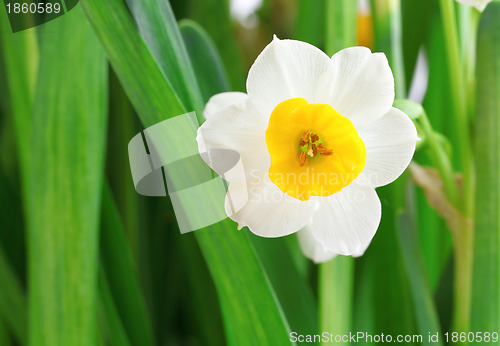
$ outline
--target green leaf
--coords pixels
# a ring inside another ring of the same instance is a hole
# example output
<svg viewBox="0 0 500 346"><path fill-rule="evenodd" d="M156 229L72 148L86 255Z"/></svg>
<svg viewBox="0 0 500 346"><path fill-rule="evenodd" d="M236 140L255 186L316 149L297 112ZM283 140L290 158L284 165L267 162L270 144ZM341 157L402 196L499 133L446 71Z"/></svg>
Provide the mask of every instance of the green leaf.
<svg viewBox="0 0 500 346"><path fill-rule="evenodd" d="M196 231L196 236L218 289L226 332L228 344L233 345L290 345L288 325L266 275L260 264L258 257L245 231L237 231L234 223L229 220L225 220L212 227Z"/></svg>
<svg viewBox="0 0 500 346"><path fill-rule="evenodd" d="M181 33L185 44L190 56L193 68L197 77L200 90L204 102L207 102L209 98L215 94L226 91L230 91L231 87L219 54L212 40L208 35L197 23L190 20L182 20L179 24Z"/></svg>
<svg viewBox="0 0 500 346"><path fill-rule="evenodd" d="M356 16L357 2L350 0L326 0L325 23L326 21L325 46L325 52L330 56L342 49L356 45Z"/></svg>
<svg viewBox="0 0 500 346"><path fill-rule="evenodd" d="M298 4L297 16L296 18L294 32L294 39L300 40L311 44L319 48L324 48L325 38L325 31L326 21L318 20L316 19L324 15L326 7L326 0L317 0L313 1L307 0L300 0Z"/></svg>
<svg viewBox="0 0 500 346"><path fill-rule="evenodd" d="M107 278L107 282L101 282L99 285L109 291L116 305L116 309L123 322L123 326L132 345L153 345L154 342L150 319L147 313L145 302L138 279L131 250L126 238L124 229L114 201L108 186L105 186L103 194L102 209L102 222L100 242L101 249L100 254L102 266L106 277L101 278L101 281ZM105 295L102 299L109 300Z"/></svg>
<svg viewBox="0 0 500 346"><path fill-rule="evenodd" d="M406 266L414 310L419 333L423 338L422 345L444 345L441 338L439 342L431 342L427 337L428 333L434 335L441 332L437 313L434 305L432 293L429 286L416 230L415 225L415 221L408 212L398 214L398 224L401 246Z"/></svg>
<svg viewBox="0 0 500 346"><path fill-rule="evenodd" d="M232 345L250 344L269 345L289 345L288 326L270 284L251 243L244 231L236 231L236 226L228 219L208 228L196 231L195 236L201 248L219 294L228 343ZM135 30L130 17L120 0L111 0L104 2L97 0L83 0L82 4L89 19L98 35L119 78L132 103L138 112L144 126L147 127L165 119L185 112L185 108L180 102L171 86L165 78ZM195 174L188 170L185 175Z"/></svg>
<svg viewBox="0 0 500 346"><path fill-rule="evenodd" d="M105 145L107 106L107 66L104 54L97 39L82 14L81 8L77 7L65 15L46 24L44 28L51 33L43 35L40 69L34 105L32 155L30 166L29 235L29 320L30 324L29 339L31 345L87 345L96 343L96 296L98 265L98 229Z"/></svg>
<svg viewBox="0 0 500 346"><path fill-rule="evenodd" d="M105 276L102 271L100 271L98 280L99 302L99 307L98 311L100 318L100 325L102 329L101 335L102 333L108 341L109 344L114 345L120 345L127 346L131 345L127 337L125 330L114 302L112 292L111 292ZM128 290L126 286L123 290ZM138 317L137 321L140 321ZM137 344L141 346L141 343Z"/></svg>
<svg viewBox="0 0 500 346"><path fill-rule="evenodd" d="M449 124L451 97L448 85L448 73L443 29L438 15L431 26L429 35L425 44L429 66L429 74L428 89L423 104L430 122L435 130L446 135L451 141L452 147L457 149L456 138L453 134L454 130ZM417 194L419 217L419 236L430 285L434 292L437 288L442 274L449 260L451 251L451 234L444 223L435 210L430 207L422 191L418 190ZM422 153L416 153L415 159L420 163L429 165L431 162L430 158ZM451 153L456 155L460 152L456 150ZM456 158L452 158L452 163L457 162Z"/></svg>
<svg viewBox="0 0 500 346"><path fill-rule="evenodd" d="M233 34L233 25L230 17L229 6L229 0L206 0L202 1L194 0L190 0L188 7L188 17L198 23L208 34L213 40L221 57L225 68L228 74L231 85L233 90L245 91L245 79L241 58L235 38Z"/></svg>
<svg viewBox="0 0 500 346"><path fill-rule="evenodd" d="M30 136L25 134L31 134L32 103L34 94L35 80L37 75L38 63L38 46L36 34L36 29L31 29L13 34L11 30L5 10L5 6L0 6L0 29L2 33L0 39L5 67L9 104L15 132L17 144L17 150L21 168L23 193L28 193L30 154Z"/></svg>
<svg viewBox="0 0 500 346"><path fill-rule="evenodd" d="M320 326L319 331L335 331L335 334L344 335L348 335L353 329L353 285L354 261L352 257L342 256L337 256L336 258L320 265L318 285L319 287L319 299L321 303L319 306ZM326 345L327 343L321 343Z"/></svg>
<svg viewBox="0 0 500 346"><path fill-rule="evenodd" d="M17 341L24 345L27 343L27 305L25 295L21 285L5 256L0 245L0 281L2 284L0 291L0 323L4 323L17 339Z"/></svg>
<svg viewBox="0 0 500 346"><path fill-rule="evenodd" d="M303 335L314 334L318 334L318 317L317 304L311 288L294 263L289 247L284 238L276 239L270 239L252 235L251 239L267 272L269 279L275 290L278 298L289 323L291 330ZM297 249L300 255L301 249Z"/></svg>
<svg viewBox="0 0 500 346"><path fill-rule="evenodd" d="M403 260L403 256L398 237L398 231L396 221L397 210L403 207L404 200L403 187L405 177L401 177L390 185L376 189L382 205L382 218L378 229L370 245L364 255L356 260L356 274L354 282L355 293L354 298L354 330L363 330L371 334L385 333L393 335L402 334L413 334L414 328L412 306L406 270ZM379 311L384 311L383 315Z"/></svg>
<svg viewBox="0 0 500 346"><path fill-rule="evenodd" d="M138 32L133 21L122 2L118 0L103 1L95 0L82 0L81 4L86 15L105 49L109 60L134 108L138 112L145 128L153 125L169 117L185 113L185 108L169 82L165 77L160 68L145 44Z"/></svg>
<svg viewBox="0 0 500 346"><path fill-rule="evenodd" d="M201 99L196 77L193 71L187 50L184 44L172 10L168 1L162 0L126 0L130 8L139 28L140 33L149 49L155 58L159 66L172 86L179 96L181 101L190 111L194 110L201 113L204 105Z"/></svg>
<svg viewBox="0 0 500 346"><path fill-rule="evenodd" d="M393 71L395 80L395 93L397 98L402 98L406 97L406 78L404 64L402 37L402 25L401 0L372 0L373 16L375 36L375 51L379 52L384 52L387 56L390 65Z"/></svg>
<svg viewBox="0 0 500 346"><path fill-rule="evenodd" d="M476 144L475 148L477 180L475 203L476 210L474 256L474 276L473 281L471 330L480 331L499 330L500 326L500 185L499 181L500 171L500 159L498 154L500 145L500 100L498 96L500 92L500 1L494 1L488 5L482 15L478 33L477 62L477 109L475 126Z"/></svg>

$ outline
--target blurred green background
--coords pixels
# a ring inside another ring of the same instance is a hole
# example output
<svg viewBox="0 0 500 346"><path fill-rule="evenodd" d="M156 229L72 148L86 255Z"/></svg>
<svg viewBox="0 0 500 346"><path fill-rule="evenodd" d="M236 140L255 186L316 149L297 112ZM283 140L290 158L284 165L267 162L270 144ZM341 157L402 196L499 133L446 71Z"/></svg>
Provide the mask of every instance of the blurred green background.
<svg viewBox="0 0 500 346"><path fill-rule="evenodd" d="M500 333L500 157L500 1L492 1L483 13L450 0L372 0L360 6L353 0L265 0L253 11L240 11L251 2L230 3L226 0L83 0L66 14L43 25L13 34L3 5L0 10L0 222L0 345L291 345L290 332L305 335L326 332L340 335L363 332L373 335L423 335L423 341L406 344L431 344L427 334L440 333L438 345L478 343L478 332ZM127 145L136 133L169 117L196 110L199 118L209 97L222 91L245 90L246 71L274 34L315 44L330 55L347 46L363 45L387 55L396 80L396 99L414 99L397 103L414 119L421 139L414 161L419 164L390 185L377 190L383 205L382 222L372 243L362 258L341 257L317 266L303 256L294 235L278 239L258 238L245 228L239 231L231 220L181 236L169 198L142 197L135 192L130 172ZM452 332L472 333L463 338L452 339Z"/></svg>

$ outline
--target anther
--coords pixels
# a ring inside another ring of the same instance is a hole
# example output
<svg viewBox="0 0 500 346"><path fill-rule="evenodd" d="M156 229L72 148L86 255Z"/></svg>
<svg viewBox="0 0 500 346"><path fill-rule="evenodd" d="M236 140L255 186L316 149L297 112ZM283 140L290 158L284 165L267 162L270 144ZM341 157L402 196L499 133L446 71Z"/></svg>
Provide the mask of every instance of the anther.
<svg viewBox="0 0 500 346"><path fill-rule="evenodd" d="M323 156L328 156L333 154L333 151L325 147L321 144L320 143L317 147L318 152Z"/></svg>
<svg viewBox="0 0 500 346"><path fill-rule="evenodd" d="M305 152L301 152L299 158L299 163L300 167L302 167L306 164L307 160L307 157Z"/></svg>
<svg viewBox="0 0 500 346"><path fill-rule="evenodd" d="M302 135L301 140L301 146L308 144L310 139L311 135L309 131L305 131Z"/></svg>

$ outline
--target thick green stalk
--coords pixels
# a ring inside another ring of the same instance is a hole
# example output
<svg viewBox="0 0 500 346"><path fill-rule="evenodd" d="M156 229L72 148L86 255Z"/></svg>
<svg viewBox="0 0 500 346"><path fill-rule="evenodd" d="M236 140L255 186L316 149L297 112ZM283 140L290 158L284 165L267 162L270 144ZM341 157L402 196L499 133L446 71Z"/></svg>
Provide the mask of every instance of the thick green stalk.
<svg viewBox="0 0 500 346"><path fill-rule="evenodd" d="M477 109L475 125L475 146L477 181L477 188L475 202L477 207L475 225L474 264L472 299L471 330L478 331L500 330L500 184L499 180L500 172L500 98L500 2L496 1L489 4L482 16L479 28L477 55Z"/></svg>
<svg viewBox="0 0 500 346"><path fill-rule="evenodd" d="M356 1L348 0L327 0L326 7L326 17L325 50L327 54L331 56L340 50L355 45L356 43L356 19L357 21L356 12L357 5Z"/></svg>
<svg viewBox="0 0 500 346"><path fill-rule="evenodd" d="M429 154L431 157L433 163L437 169L443 183L445 192L452 204L455 205L458 203L458 190L455 181L453 168L450 159L442 145L440 144L435 131L434 131L425 111L420 117L420 121L422 125L423 132L425 133L429 148Z"/></svg>
<svg viewBox="0 0 500 346"><path fill-rule="evenodd" d="M458 207L465 217L472 218L474 210L474 179L473 160L471 150L471 142L467 109L468 102L464 74L461 64L457 27L455 19L454 0L440 0L441 12L444 28L450 81L449 85L452 93L453 111L459 146L461 169L463 173L463 195L462 200ZM454 287L454 331L469 331L472 274L473 230L464 224L462 228L454 233L455 280Z"/></svg>
<svg viewBox="0 0 500 346"><path fill-rule="evenodd" d="M350 257L343 256L339 256L332 260L324 263L319 266L319 282L318 282L320 302L319 309L320 324L319 331L322 332L326 331L340 335L345 335L352 331L352 308L354 260Z"/></svg>
<svg viewBox="0 0 500 346"><path fill-rule="evenodd" d="M335 332L339 334L348 333L352 328L352 308L353 304L352 300L353 292L352 292L354 276L354 260L350 257L338 256L330 261L319 265L318 280L319 298L319 308L318 308L320 332L325 331ZM332 55L343 49L356 44L356 11L357 5L355 1L347 0L328 0L326 4L326 21L325 48L327 55Z"/></svg>
<svg viewBox="0 0 500 346"><path fill-rule="evenodd" d="M406 98L406 90L404 62L402 40L402 17L400 0L373 0L374 8L373 7L374 18L375 40L375 50L384 52L386 53L395 78L395 92L396 98Z"/></svg>

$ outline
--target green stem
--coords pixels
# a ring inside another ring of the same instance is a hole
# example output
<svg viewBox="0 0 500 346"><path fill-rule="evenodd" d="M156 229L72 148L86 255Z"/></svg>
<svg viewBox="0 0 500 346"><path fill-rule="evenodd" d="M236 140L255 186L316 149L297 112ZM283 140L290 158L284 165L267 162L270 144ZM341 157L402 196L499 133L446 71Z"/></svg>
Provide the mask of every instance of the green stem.
<svg viewBox="0 0 500 346"><path fill-rule="evenodd" d="M318 285L319 287L319 306L318 311L320 322L320 331L335 331L339 334L347 334L351 331L352 319L352 288L354 277L353 268L354 260L350 257L339 256L331 261L319 265ZM327 55L332 55L344 48L356 45L356 16L357 2L350 0L328 0L326 4L326 29L325 46Z"/></svg>
<svg viewBox="0 0 500 346"><path fill-rule="evenodd" d="M441 12L444 28L450 80L450 85L453 104L453 110L456 115L456 128L459 139L460 162L463 175L463 193L462 200L458 206L466 218L472 218L474 210L473 200L474 192L474 181L473 160L471 152L471 142L467 110L467 96L464 72L461 67L460 51L457 28L453 4L453 0L440 0ZM472 280L473 233L465 224L462 230L457 230L454 235L455 259L455 267L454 298L455 308L453 325L455 331L468 331L470 318L470 296Z"/></svg>
<svg viewBox="0 0 500 346"><path fill-rule="evenodd" d="M391 47L391 54L392 66L394 70L395 84L396 91L395 89L396 98L402 98L406 96L406 86L404 66L403 48L402 39L402 17L400 0L389 0L390 27Z"/></svg>
<svg viewBox="0 0 500 346"><path fill-rule="evenodd" d="M448 198L453 205L457 205L458 201L459 195L456 183L455 182L453 168L450 159L442 145L440 145L439 141L425 112L419 118L429 146L429 154L434 165L437 169L443 183L445 192Z"/></svg>
<svg viewBox="0 0 500 346"><path fill-rule="evenodd" d="M348 335L352 328L352 304L353 270L354 263L352 257L339 256L333 260L322 264L319 266L319 298L320 304L319 308L320 324L319 331L335 331L335 334L342 335ZM340 345L345 345L350 343L340 343Z"/></svg>
<svg viewBox="0 0 500 346"><path fill-rule="evenodd" d="M327 0L326 7L326 18L325 49L327 54L331 56L340 50L356 44L356 1L348 0Z"/></svg>

